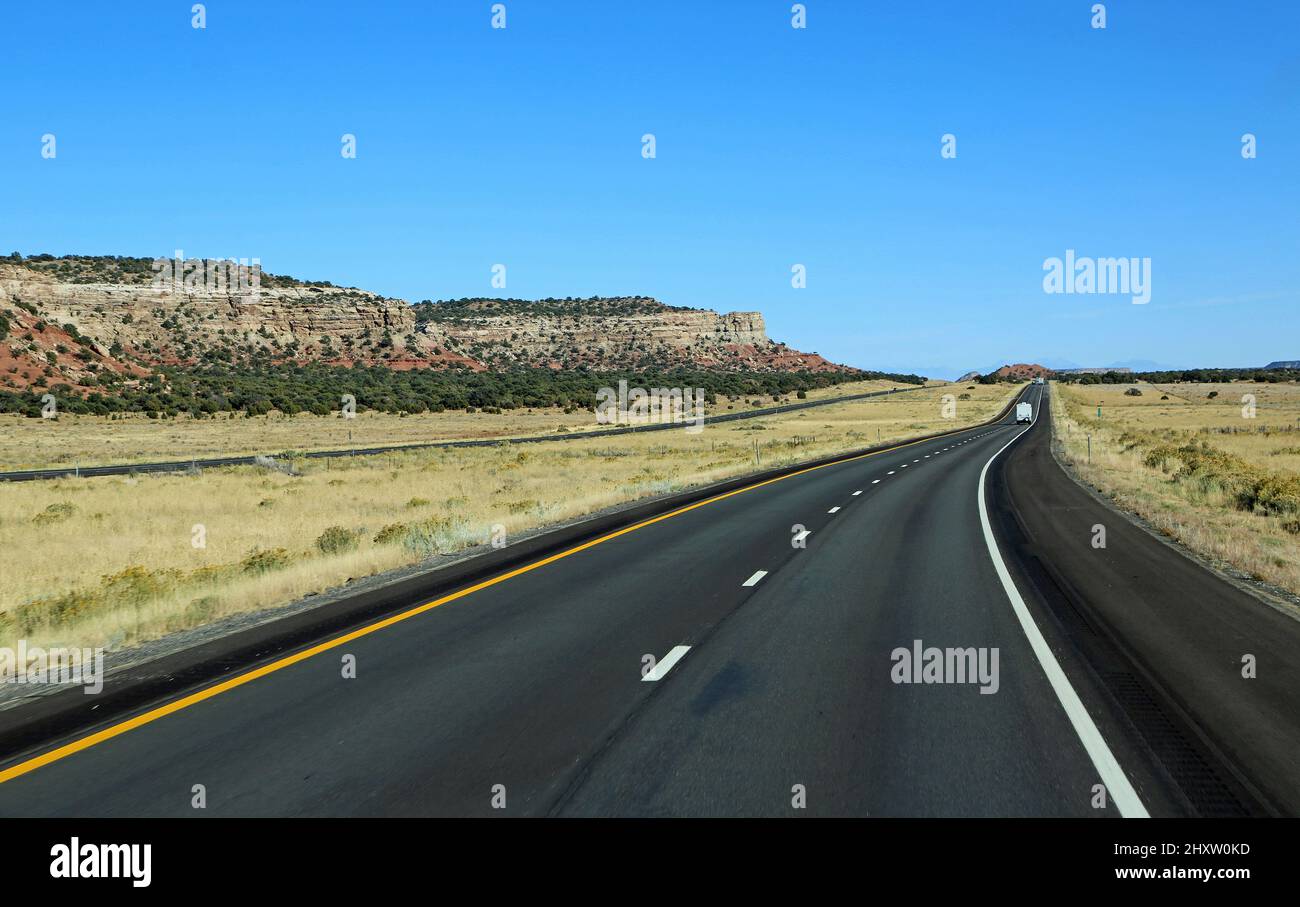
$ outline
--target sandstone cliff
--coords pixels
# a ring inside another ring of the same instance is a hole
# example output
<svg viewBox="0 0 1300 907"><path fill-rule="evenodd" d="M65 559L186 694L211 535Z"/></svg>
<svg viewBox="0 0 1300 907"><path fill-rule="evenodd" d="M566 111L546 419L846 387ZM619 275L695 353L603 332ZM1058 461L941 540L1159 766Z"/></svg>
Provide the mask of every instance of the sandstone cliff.
<svg viewBox="0 0 1300 907"><path fill-rule="evenodd" d="M254 361L382 364L399 369L459 366L480 370L524 366L564 369L581 365L611 369L687 366L728 369L850 371L812 354L799 353L769 339L760 312L726 313L671 307L645 297L526 301L482 299L415 305L362 290L264 275L242 284L234 271L214 262L199 263L183 278L160 282L150 260L89 257L0 260L0 311L6 330L0 338L0 387L17 389L60 382L88 387L108 371L126 378L146 377L158 365Z"/></svg>

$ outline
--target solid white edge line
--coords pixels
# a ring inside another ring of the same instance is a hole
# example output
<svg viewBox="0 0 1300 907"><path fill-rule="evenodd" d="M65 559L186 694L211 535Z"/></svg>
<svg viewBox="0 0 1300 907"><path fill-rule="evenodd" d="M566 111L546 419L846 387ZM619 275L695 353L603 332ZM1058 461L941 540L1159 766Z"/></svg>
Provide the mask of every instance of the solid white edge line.
<svg viewBox="0 0 1300 907"><path fill-rule="evenodd" d="M991 529L985 497L985 480L989 467L997 457L1037 423L1036 411L1034 420L990 457L981 471L978 490L978 504L982 529L989 553L1010 603L1051 686L1121 815L1126 818L1148 818L1149 814L1105 741L1042 635L1009 573Z"/></svg>
<svg viewBox="0 0 1300 907"><path fill-rule="evenodd" d="M767 571L763 570L758 570L748 579L741 585L745 587L750 587L755 585L763 578L767 575Z"/></svg>
<svg viewBox="0 0 1300 907"><path fill-rule="evenodd" d="M690 646L678 645L669 651L663 660L656 663L654 668L641 678L643 682L651 682L661 680L681 658L689 651Z"/></svg>

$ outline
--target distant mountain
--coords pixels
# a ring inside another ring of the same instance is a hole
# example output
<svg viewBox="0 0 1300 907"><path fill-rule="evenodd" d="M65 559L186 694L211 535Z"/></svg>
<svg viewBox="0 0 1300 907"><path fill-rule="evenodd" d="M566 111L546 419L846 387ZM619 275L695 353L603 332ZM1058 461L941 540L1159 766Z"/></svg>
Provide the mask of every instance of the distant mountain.
<svg viewBox="0 0 1300 907"><path fill-rule="evenodd" d="M1278 360L1270 363L1263 368L1267 369L1300 369L1300 360Z"/></svg>
<svg viewBox="0 0 1300 907"><path fill-rule="evenodd" d="M670 306L649 297L523 300L479 298L417 304L323 281L310 282L248 269L238 275L229 263L205 260L167 261L164 282L154 259L107 256L15 255L0 258L0 390L18 391L65 383L86 390L100 385L138 382L162 366L326 363L347 366L381 366L396 370L465 368L474 371L504 371L519 368L618 370L660 370L678 367L726 371L859 372L768 339L761 312L719 312Z"/></svg>
<svg viewBox="0 0 1300 907"><path fill-rule="evenodd" d="M992 373L997 379L1026 380L1038 377L1049 377L1053 371L1040 364L1017 363L1003 366Z"/></svg>
<svg viewBox="0 0 1300 907"><path fill-rule="evenodd" d="M1135 372L1147 372L1170 371L1178 370L1179 366L1173 366L1149 360L1139 359L1133 359L1109 363L1107 368L1118 370L1122 368Z"/></svg>

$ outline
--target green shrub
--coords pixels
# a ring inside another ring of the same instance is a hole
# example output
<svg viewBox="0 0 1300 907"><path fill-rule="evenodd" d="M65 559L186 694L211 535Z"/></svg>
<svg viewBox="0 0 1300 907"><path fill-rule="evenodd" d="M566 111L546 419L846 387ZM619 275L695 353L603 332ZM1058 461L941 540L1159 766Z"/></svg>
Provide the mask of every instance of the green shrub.
<svg viewBox="0 0 1300 907"><path fill-rule="evenodd" d="M278 547L269 549L254 548L241 562L241 566L245 572L254 573L262 573L282 568L288 565L292 559L286 548Z"/></svg>
<svg viewBox="0 0 1300 907"><path fill-rule="evenodd" d="M160 596L174 588L181 578L180 572L175 570L160 570L152 571L142 566L132 565L115 574L102 576L101 583L105 597L116 603L138 604Z"/></svg>
<svg viewBox="0 0 1300 907"><path fill-rule="evenodd" d="M1255 478L1250 487L1239 495L1239 500L1242 506L1248 509L1260 509L1269 514L1288 514L1300 512L1300 477L1292 475L1266 474Z"/></svg>
<svg viewBox="0 0 1300 907"><path fill-rule="evenodd" d="M375 544L382 545L399 543L403 541L410 528L408 524L399 522L387 525L380 530L372 539Z"/></svg>
<svg viewBox="0 0 1300 907"><path fill-rule="evenodd" d="M72 516L77 508L69 502L59 502L48 506L33 518L33 522L39 525L46 525L63 521Z"/></svg>
<svg viewBox="0 0 1300 907"><path fill-rule="evenodd" d="M13 620L19 634L24 636L29 635L37 628L67 624L101 610L106 606L106 600L96 591L75 590L56 596L38 599L21 605L14 609Z"/></svg>
<svg viewBox="0 0 1300 907"><path fill-rule="evenodd" d="M1300 478L1292 474L1268 472L1253 465L1241 458L1203 443L1190 442L1181 446L1162 444L1151 447L1142 460L1147 467L1170 471L1170 460L1180 464L1174 475L1176 481L1197 483L1204 490L1220 490L1233 498L1238 508L1270 514L1287 514L1300 512Z"/></svg>
<svg viewBox="0 0 1300 907"><path fill-rule="evenodd" d="M359 533L341 526L330 526L317 538L315 543L318 550L327 555L331 555L343 553L356 549L358 545Z"/></svg>
<svg viewBox="0 0 1300 907"><path fill-rule="evenodd" d="M451 540L448 535L452 528L452 522L445 518L432 518L409 525L402 535L402 542L407 549L423 557L439 552L449 547Z"/></svg>
<svg viewBox="0 0 1300 907"><path fill-rule="evenodd" d="M13 610L12 621L21 635L28 635L39 627L58 627L68 625L96 614L126 605L137 606L174 590L183 578L178 570L149 570L143 566L133 565L113 574L101 576L100 587L74 590L34 600L20 605Z"/></svg>

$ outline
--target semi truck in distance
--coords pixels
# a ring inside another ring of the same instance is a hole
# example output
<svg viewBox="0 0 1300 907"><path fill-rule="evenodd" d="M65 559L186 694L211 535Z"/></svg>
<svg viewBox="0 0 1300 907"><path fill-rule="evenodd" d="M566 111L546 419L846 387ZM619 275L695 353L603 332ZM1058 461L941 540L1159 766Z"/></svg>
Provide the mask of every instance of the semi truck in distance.
<svg viewBox="0 0 1300 907"><path fill-rule="evenodd" d="M1033 409L1032 404L1025 402L1019 402L1016 407L1016 420L1017 424L1026 423L1032 423L1033 417Z"/></svg>

